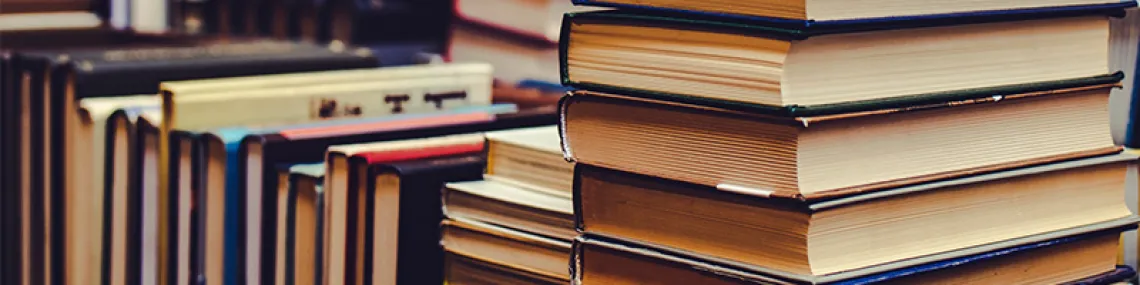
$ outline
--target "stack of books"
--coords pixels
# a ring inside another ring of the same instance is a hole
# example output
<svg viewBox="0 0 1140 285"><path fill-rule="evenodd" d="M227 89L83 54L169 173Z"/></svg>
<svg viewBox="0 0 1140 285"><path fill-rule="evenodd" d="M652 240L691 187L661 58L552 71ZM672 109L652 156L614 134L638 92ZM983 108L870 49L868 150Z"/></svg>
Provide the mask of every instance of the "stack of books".
<svg viewBox="0 0 1140 285"><path fill-rule="evenodd" d="M560 126L564 155L576 162L574 197L577 230L570 270L575 284L732 284L747 283L842 284L895 283L1053 284L1071 282L1104 283L1133 277L1133 268L1116 266L1121 232L1135 228L1138 220L1125 198L1128 185L1135 185L1137 157L1114 145L1109 123L1108 96L1128 72L1110 68L1110 19L1136 3L1098 0L1067 2L1063 5L1048 1L868 1L854 2L770 1L634 1L602 0L578 2L620 9L565 15L560 65L563 83L578 89L562 100Z"/></svg>
<svg viewBox="0 0 1140 285"><path fill-rule="evenodd" d="M572 166L561 157L558 134L555 126L487 132L487 171L482 181L447 183L443 193L443 205L446 218L442 225L441 243L446 252L444 277L448 284L566 284L570 280L567 264L571 251L571 242L575 235L571 195L573 171Z"/></svg>

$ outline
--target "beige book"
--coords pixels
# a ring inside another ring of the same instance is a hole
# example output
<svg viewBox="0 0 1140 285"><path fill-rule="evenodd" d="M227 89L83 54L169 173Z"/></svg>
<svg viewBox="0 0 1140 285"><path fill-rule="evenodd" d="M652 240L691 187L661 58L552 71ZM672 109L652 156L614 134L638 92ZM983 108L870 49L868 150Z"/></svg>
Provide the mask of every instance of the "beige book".
<svg viewBox="0 0 1140 285"><path fill-rule="evenodd" d="M1059 90L905 107L885 107L872 111L801 117L781 116L580 91L564 100L563 133L566 155L582 163L715 187L723 191L778 197L797 197L810 200L908 185L978 173L1118 152L1111 138L1107 105L1109 90L1106 86L1092 86L1079 89Z"/></svg>
<svg viewBox="0 0 1140 285"><path fill-rule="evenodd" d="M753 193L719 191L710 187L579 165L578 206L580 231L650 244L663 248L678 249L765 268L783 275L824 276L926 256L1135 216L1126 205L1124 188L1137 176L1128 174L1138 160L1134 155L1118 154L1009 170L818 201L771 197Z"/></svg>
<svg viewBox="0 0 1140 285"><path fill-rule="evenodd" d="M451 253L445 253L444 260L444 274L446 285L475 285L492 284L515 285L548 285L567 284L567 280L560 278L554 278L500 265L494 262L467 257Z"/></svg>
<svg viewBox="0 0 1140 285"><path fill-rule="evenodd" d="M296 221L291 226L294 242L288 250L293 251L293 264L286 264L287 271L282 274L287 276L291 274L295 284L306 285L323 284L323 273L324 268L322 256L326 237L323 231L325 208L324 192L321 179L324 175L324 164L314 165L299 165L290 169L290 187L293 194L294 216Z"/></svg>
<svg viewBox="0 0 1140 285"><path fill-rule="evenodd" d="M443 205L445 215L452 218L471 220L519 230L557 239L569 240L577 235L574 225L573 201L569 198L491 180L448 183L443 191Z"/></svg>
<svg viewBox="0 0 1140 285"><path fill-rule="evenodd" d="M571 85L586 87L602 86L636 90L665 96L723 101L805 110L839 103L864 102L887 99L912 100L925 96L972 92L982 88L995 88L990 94L1008 94L1008 89L1043 86L1072 81L1118 80L1109 62L1110 17L1102 15L840 33L807 33L707 21L692 23L669 17L647 17L600 12L577 14L569 18L565 73Z"/></svg>
<svg viewBox="0 0 1140 285"><path fill-rule="evenodd" d="M447 252L463 256L486 261L548 277L569 280L569 274L567 265L571 252L570 240L554 239L508 228L466 219L449 217L449 219L442 222L442 236L440 242Z"/></svg>
<svg viewBox="0 0 1140 285"><path fill-rule="evenodd" d="M107 161L107 146L109 131L123 132L127 127L120 122L109 121L114 112L121 109L158 108L158 97L153 95L89 98L79 102L79 124L74 140L67 142L70 147L65 154L69 158L67 166L70 176L65 187L67 232L66 253L68 278L74 281L100 279L103 273L99 265L104 261L104 254L121 250L116 247L126 247L121 236L128 233L112 231L109 236L116 241L109 252L103 247L104 223L111 223L113 229L125 220L115 220L114 217L121 217L127 206L123 203L114 203L114 197L127 194L113 192L120 189L112 189L106 179ZM124 281L122 267L112 267L110 280ZM113 264L121 264L120 256L112 256ZM114 213L109 217L104 216L106 206ZM116 124L113 128L109 127L109 123Z"/></svg>
<svg viewBox="0 0 1140 285"><path fill-rule="evenodd" d="M486 133L488 144L487 150L488 156L487 179L515 184L527 188L534 189L569 198L573 182L573 164L567 162L562 155L559 135L557 126L539 127L514 129L490 132Z"/></svg>

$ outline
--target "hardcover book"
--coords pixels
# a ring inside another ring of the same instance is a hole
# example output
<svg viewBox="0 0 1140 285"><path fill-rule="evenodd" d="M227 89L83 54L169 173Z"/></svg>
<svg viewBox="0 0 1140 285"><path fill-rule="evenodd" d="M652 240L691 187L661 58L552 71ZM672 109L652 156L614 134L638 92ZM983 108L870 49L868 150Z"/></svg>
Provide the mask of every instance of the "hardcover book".
<svg viewBox="0 0 1140 285"><path fill-rule="evenodd" d="M747 105L759 105L789 110L808 109L843 103L873 103L879 101L912 101L949 96L983 96L1008 94L1029 88L1044 89L1090 81L1119 82L1109 64L1109 15L1123 15L1119 7L1114 9L1096 9L1054 17L1042 15L1020 18L999 18L948 22L917 23L910 25L861 27L841 26L831 29L782 28L748 21L713 20L612 11L567 14L563 24L561 59L562 82L576 88L686 101L708 101Z"/></svg>
<svg viewBox="0 0 1140 285"><path fill-rule="evenodd" d="M814 200L1025 166L1119 152L1119 148L1112 143L1107 106L1110 84L1077 88L906 106L878 105L836 106L826 112L854 108L859 111L829 114L772 114L761 111L745 111L584 91L578 91L562 100L562 132L564 156L577 162L710 186L729 192L745 192L765 196Z"/></svg>
<svg viewBox="0 0 1140 285"><path fill-rule="evenodd" d="M365 256L364 268L368 268L363 277L371 280L372 284L438 284L443 282L443 260L444 252L440 244L440 231L439 222L443 220L438 190L447 182L479 180L486 162L480 154L431 158L400 162L373 164L369 168L372 175L366 180L370 203L367 212L371 213L371 219L365 221L366 240L364 252L372 252L371 256Z"/></svg>
<svg viewBox="0 0 1140 285"><path fill-rule="evenodd" d="M713 3L697 0L573 0L573 4L617 8L648 13L671 14L689 17L744 19L791 27L821 28L856 25L881 25L916 22L945 22L975 18L996 17L1024 17L1042 14L1056 14L1087 10L1127 7L1136 5L1127 1L1105 0L1053 1L1049 0L1015 1L985 0L965 3L933 1L870 1L854 2L819 0L786 1L780 0L750 0L727 3Z"/></svg>
<svg viewBox="0 0 1140 285"><path fill-rule="evenodd" d="M557 126L540 127L499 131L486 133L488 143L487 154L488 158L487 179L517 185L525 188L538 190L547 193L569 198L573 180L573 164L566 162L561 153L560 140Z"/></svg>
<svg viewBox="0 0 1140 285"><path fill-rule="evenodd" d="M567 284L566 280L544 276L482 260L462 256L456 254L446 253L444 259L444 274L445 284L454 285L497 284L535 284L546 285Z"/></svg>
<svg viewBox="0 0 1140 285"><path fill-rule="evenodd" d="M572 198L546 193L540 190L535 190L493 180L449 183L444 187L442 195L444 214L450 218L471 220L509 228L556 239L568 241L577 235L575 224Z"/></svg>
<svg viewBox="0 0 1140 285"><path fill-rule="evenodd" d="M1136 218L1101 223L1067 231L1045 234L938 255L819 277L790 276L771 273L752 265L724 262L713 257L680 251L666 250L623 240L586 234L576 239L571 264L573 284L633 284L656 283L717 284L928 284L937 282L1004 284L1012 283L1053 284L1071 282L1108 281L1094 284L1110 284L1119 280L1128 270L1119 274L1114 262L1115 250L1121 230L1135 227Z"/></svg>
<svg viewBox="0 0 1140 285"><path fill-rule="evenodd" d="M753 192L735 192L611 170L583 164L577 164L575 203L579 231L652 244L656 247L678 249L765 268L773 274L816 278L926 256L1057 231L1079 228L1109 220L1127 220L1134 216L1124 201L1124 193L1137 159L1135 155L1121 154L1061 162L842 197L808 201Z"/></svg>
<svg viewBox="0 0 1140 285"><path fill-rule="evenodd" d="M510 228L457 217L447 216L447 220L442 221L442 230L440 243L447 253L484 261L553 279L559 279L570 282L567 261L571 255L571 239L552 238Z"/></svg>

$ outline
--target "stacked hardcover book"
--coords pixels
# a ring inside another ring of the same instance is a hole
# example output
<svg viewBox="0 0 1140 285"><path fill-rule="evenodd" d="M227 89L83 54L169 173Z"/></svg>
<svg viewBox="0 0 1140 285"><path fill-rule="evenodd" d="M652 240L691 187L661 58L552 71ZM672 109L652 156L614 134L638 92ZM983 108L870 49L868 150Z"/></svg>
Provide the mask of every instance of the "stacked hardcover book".
<svg viewBox="0 0 1140 285"><path fill-rule="evenodd" d="M483 180L447 184L443 194L443 205L446 219L443 223L441 242L446 253L444 276L448 284L565 284L570 280L566 264L570 256L571 242L575 235L571 201L572 166L562 159L559 149L557 128L553 126L541 127L499 131L487 133L487 170Z"/></svg>
<svg viewBox="0 0 1140 285"><path fill-rule="evenodd" d="M1126 185L1135 185L1137 158L1114 145L1109 122L1108 95L1128 73L1110 67L1110 21L1136 3L1113 1L896 1L643 1L597 0L578 4L615 7L619 10L568 14L563 22L561 65L563 83L579 89L561 100L561 133L564 155L575 162L574 204L577 229L582 233L574 242L571 279L577 284L695 284L786 283L800 284L931 283L1050 284L1071 282L1104 283L1130 278L1134 270L1116 265L1121 232L1135 228L1138 219L1126 200Z"/></svg>

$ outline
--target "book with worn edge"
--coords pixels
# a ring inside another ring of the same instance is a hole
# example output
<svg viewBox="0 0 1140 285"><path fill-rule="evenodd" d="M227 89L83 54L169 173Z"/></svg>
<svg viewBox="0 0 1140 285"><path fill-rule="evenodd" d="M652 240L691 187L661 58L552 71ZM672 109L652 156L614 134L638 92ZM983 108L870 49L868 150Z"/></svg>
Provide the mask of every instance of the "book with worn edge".
<svg viewBox="0 0 1140 285"><path fill-rule="evenodd" d="M375 211L374 197L380 189L376 189L377 177L386 174L394 174L399 176L399 211L397 260L395 284L443 284L443 248L440 244L441 230L439 223L444 217L439 193L446 183L451 182L481 180L486 160L479 153L368 165L368 170L371 174L367 180L367 214ZM371 269L373 264L372 251L375 246L372 242L374 233L377 229L372 215L366 215L365 228L364 268ZM370 270L365 270L363 278L367 280L375 278ZM382 279L379 284L385 283Z"/></svg>
<svg viewBox="0 0 1140 285"><path fill-rule="evenodd" d="M646 104L659 108L691 113L708 112L722 113L740 118L749 118L754 120L771 121L805 128L809 128L812 123L902 112L911 112L976 104L1000 104L1010 102L1015 102L1019 99L1040 96L1064 96L1071 93L1066 90L1058 90L999 97L984 98L977 100L967 100L899 108L884 108L856 113L840 114L828 116L822 115L815 117L785 117L714 107L615 95L586 91L575 91L562 98L559 103L559 133L563 155L566 160L572 162L577 161L567 138L567 114L571 105L584 100L607 101L619 104ZM771 197L810 200L829 199L858 193L869 192L927 182L1030 166L1121 152L1122 147L1110 147L1103 149L1088 150L1067 154L961 170L899 180L879 182L816 193L808 194L777 192L770 194ZM1090 88L1102 88L1106 86L1091 86Z"/></svg>
<svg viewBox="0 0 1140 285"><path fill-rule="evenodd" d="M1120 1L1116 3L1110 3L1086 5L1075 5L996 10L981 10L964 12L852 19L818 21L810 19L803 20L705 11L697 11L632 4L615 3L604 0L571 0L576 5L617 8L647 14L665 15L684 18L715 19L726 21L746 21L768 26L802 30L866 29L881 26L943 25L977 21L1030 19L1048 17L1062 17L1068 15L1135 7L1135 1Z"/></svg>
<svg viewBox="0 0 1140 285"><path fill-rule="evenodd" d="M239 173L244 173L248 166L246 160L251 145L257 144L262 148L261 165L266 166L288 163L310 163L322 161L325 157L325 148L334 145L363 142L421 138L450 134L464 133L553 124L556 118L555 114L545 113L526 114L521 113L492 116L493 120L432 125L419 128L346 133L337 131L338 127L317 128L327 130L323 133L311 133L300 136L293 136L284 132L275 132L252 134L242 139L237 154ZM247 177L240 175L240 193L248 193L246 179L262 179L262 200L263 224L268 225L276 224L270 214L276 213L275 207L277 182L276 175L268 171L262 171L262 177ZM262 228L262 244L269 246L274 242L276 233L267 226ZM262 251L262 262L275 261L274 251ZM261 270L263 281L272 280L273 270ZM244 196L240 198L242 206L246 203ZM243 225L244 230L244 214L240 214Z"/></svg>
<svg viewBox="0 0 1140 285"><path fill-rule="evenodd" d="M577 238L574 243L573 255L570 262L572 284L581 284L582 263L587 261L582 258L584 244L604 247L608 249L638 255L647 256L667 262L690 266L695 269L731 279L760 284L863 284L883 282L899 278L933 271L946 269L1016 253L1071 242L1104 234L1118 234L1126 230L1135 229L1140 221L1140 217L1134 216L1113 220L1090 225L1008 240L942 253L912 258L906 260L821 276L811 276L771 270L761 267L688 252L681 249L650 246L620 238L587 233Z"/></svg>

